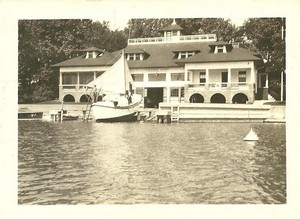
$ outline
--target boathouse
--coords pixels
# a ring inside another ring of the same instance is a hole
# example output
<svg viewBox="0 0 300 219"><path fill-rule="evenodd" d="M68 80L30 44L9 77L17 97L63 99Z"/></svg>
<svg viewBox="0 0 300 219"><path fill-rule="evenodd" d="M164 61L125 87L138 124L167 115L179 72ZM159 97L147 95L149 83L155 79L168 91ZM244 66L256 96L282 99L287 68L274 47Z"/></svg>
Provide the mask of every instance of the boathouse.
<svg viewBox="0 0 300 219"><path fill-rule="evenodd" d="M163 32L163 37L142 38L128 39L128 46L124 49L126 58L133 81L133 87L136 93L141 94L144 98L144 107L151 108L157 108L160 102L171 103L175 102L198 103L253 103L255 99L266 99L268 92L268 75L257 70L262 64L262 60L258 55L248 49L240 48L238 45L217 40L217 36L213 34L191 35L182 35L182 28L174 22L159 31ZM82 55L62 62L53 66L60 67L59 99L68 102L86 102L90 97L90 90L86 89L85 85L98 77L118 60L121 51L111 52L105 51L98 48L92 47L81 51Z"/></svg>

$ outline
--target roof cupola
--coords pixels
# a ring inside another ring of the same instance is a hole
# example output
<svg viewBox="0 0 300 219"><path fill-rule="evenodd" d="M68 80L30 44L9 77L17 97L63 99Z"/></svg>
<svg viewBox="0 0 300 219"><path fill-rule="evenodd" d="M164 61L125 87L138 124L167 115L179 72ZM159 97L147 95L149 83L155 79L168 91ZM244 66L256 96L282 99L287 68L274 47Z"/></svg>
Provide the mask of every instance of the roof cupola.
<svg viewBox="0 0 300 219"><path fill-rule="evenodd" d="M164 37L181 36L182 34L181 32L183 29L181 26L176 23L175 19L173 19L173 23L159 30L160 32L164 32Z"/></svg>

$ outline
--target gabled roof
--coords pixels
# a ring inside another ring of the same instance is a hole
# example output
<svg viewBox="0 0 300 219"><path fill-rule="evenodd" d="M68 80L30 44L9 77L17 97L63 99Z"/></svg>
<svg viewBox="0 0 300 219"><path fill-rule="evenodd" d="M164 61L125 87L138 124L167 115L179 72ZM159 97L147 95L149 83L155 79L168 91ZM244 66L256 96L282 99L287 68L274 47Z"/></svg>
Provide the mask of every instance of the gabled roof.
<svg viewBox="0 0 300 219"><path fill-rule="evenodd" d="M258 61L262 59L260 58L259 58L257 54L249 50L241 48L233 48L230 52L224 53L198 53L193 56L189 57L185 59L181 59L176 61L178 64L182 63L195 63L214 62L227 62L232 61L230 62L239 61Z"/></svg>
<svg viewBox="0 0 300 219"><path fill-rule="evenodd" d="M183 30L183 28L179 25L175 23L176 24L172 23L174 24L171 24L165 27L160 29L159 31L168 31L179 30Z"/></svg>
<svg viewBox="0 0 300 219"><path fill-rule="evenodd" d="M78 51L89 52L98 51L99 52L103 52L105 51L96 47L90 47L85 49L84 49Z"/></svg>
<svg viewBox="0 0 300 219"><path fill-rule="evenodd" d="M102 56L99 56L95 58L90 58L86 59L85 56L86 55L83 55L58 63L54 65L51 66L56 67L70 67L89 66L110 66L114 64L118 59L116 56L119 54L116 52L112 53L105 51Z"/></svg>
<svg viewBox="0 0 300 219"><path fill-rule="evenodd" d="M249 50L240 48L233 48L230 52L224 53L215 53L211 52L211 42L186 42L184 43L151 44L146 44L128 45L127 49L141 49L150 55L147 59L140 61L129 60L128 62L129 68L143 68L166 67L177 67L186 63L192 63L215 62L238 61L252 61L261 60L255 53ZM183 59L174 59L175 55L174 52L178 52L181 51L183 52L188 51L201 51L190 57Z"/></svg>
<svg viewBox="0 0 300 219"><path fill-rule="evenodd" d="M135 48L137 47L133 48L128 47L126 48L125 49L125 53L127 54L142 53L147 53L145 51L140 48Z"/></svg>
<svg viewBox="0 0 300 219"><path fill-rule="evenodd" d="M143 60L127 60L129 68L161 68L176 67L184 65L184 63L198 63L211 62L256 61L262 60L257 54L249 50L241 48L233 48L226 53L213 53L211 47L212 44L216 44L211 42L182 42L180 43L150 44L129 44L125 49L125 53L138 53L142 52L147 54L147 58ZM80 56L52 65L55 67L99 66L112 66L119 58L122 50L119 50L111 53L106 51L103 55L96 58L85 59L85 56ZM175 59L175 53L180 51L184 52L189 51L201 51L192 56L184 59ZM216 45L224 45L224 42L221 42Z"/></svg>

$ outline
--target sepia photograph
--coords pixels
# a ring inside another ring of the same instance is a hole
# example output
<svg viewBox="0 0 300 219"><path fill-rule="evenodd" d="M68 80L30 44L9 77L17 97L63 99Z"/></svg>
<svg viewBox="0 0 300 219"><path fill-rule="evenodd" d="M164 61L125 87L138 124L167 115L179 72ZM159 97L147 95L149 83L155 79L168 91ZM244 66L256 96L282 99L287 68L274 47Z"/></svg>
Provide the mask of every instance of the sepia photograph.
<svg viewBox="0 0 300 219"><path fill-rule="evenodd" d="M278 3L275 13L214 13L211 5L206 13L196 13L201 4L191 0L191 5L195 6L194 13L187 13L187 4L182 9L179 2L171 6L166 3L160 7L149 5L146 13L140 8L148 5L132 0L120 3L116 1L79 1L68 10L70 3L54 2L39 12L33 3L22 5L34 12L11 15L7 10L2 16L12 21L8 25L3 20L3 30L12 33L2 41L12 39L13 49L3 57L12 57L13 65L1 64L9 75L1 79L1 93L10 92L10 96L4 94L2 99L5 104L1 108L1 134L5 146L10 148L1 167L11 181L0 186L11 193L5 202L14 210L0 206L4 218L45 218L71 218L274 218L297 218L293 198L299 195L296 176L299 154L290 150L299 146L292 132L298 129L290 126L299 118L293 114L297 109L296 99L289 95L292 87L298 81L289 77L295 73L296 65L290 65L297 59L292 54L299 46L291 47L290 42L295 38L289 28L297 23L290 13L295 10L290 6L281 11ZM258 5L252 1L241 7L253 10ZM7 8L14 8L21 2L13 1ZM223 11L220 4L218 10Z"/></svg>
<svg viewBox="0 0 300 219"><path fill-rule="evenodd" d="M230 19L218 18L172 18L166 19L130 19L123 30L111 30L107 21L79 20L19 20L18 27L18 104L18 204L86 204L121 203L138 204L142 203L177 204L236 204L260 203L265 204L286 203L285 68L285 18L248 18L238 28Z"/></svg>

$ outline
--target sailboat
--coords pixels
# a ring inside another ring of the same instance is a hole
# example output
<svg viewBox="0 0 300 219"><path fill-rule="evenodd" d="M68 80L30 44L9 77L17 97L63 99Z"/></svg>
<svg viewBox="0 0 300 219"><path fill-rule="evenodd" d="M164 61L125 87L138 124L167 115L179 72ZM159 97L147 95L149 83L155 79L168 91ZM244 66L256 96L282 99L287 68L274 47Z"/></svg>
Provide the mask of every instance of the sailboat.
<svg viewBox="0 0 300 219"><path fill-rule="evenodd" d="M123 50L121 57L112 67L97 78L93 81L86 85L89 87L93 87L94 91L103 94L103 99L100 101L94 101L91 106L91 111L94 118L96 122L128 122L137 120L137 113L142 99L141 95L134 94L132 84L133 80L129 71L128 65L125 59Z"/></svg>

